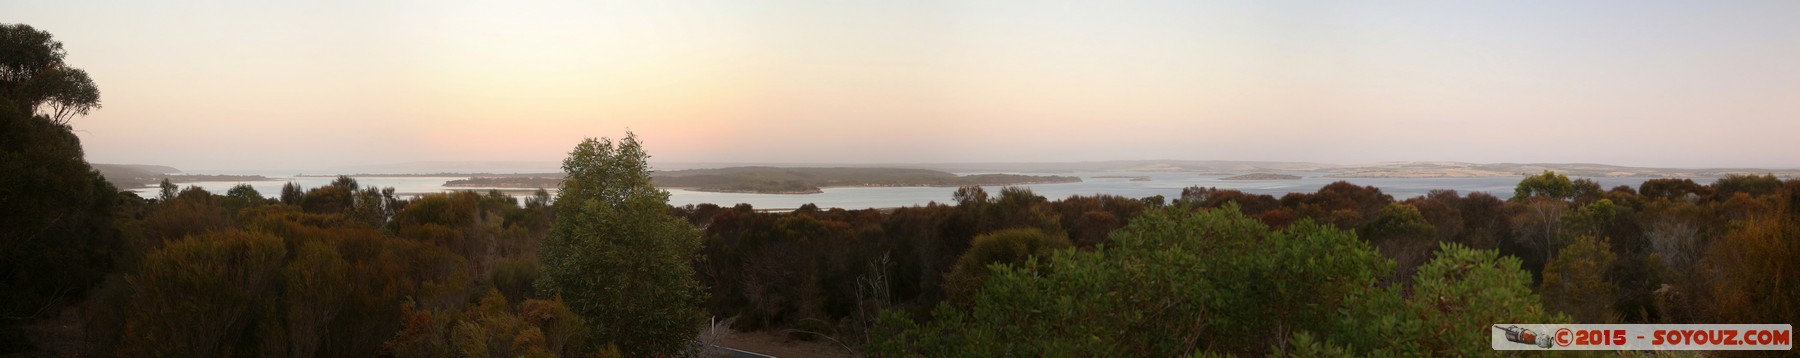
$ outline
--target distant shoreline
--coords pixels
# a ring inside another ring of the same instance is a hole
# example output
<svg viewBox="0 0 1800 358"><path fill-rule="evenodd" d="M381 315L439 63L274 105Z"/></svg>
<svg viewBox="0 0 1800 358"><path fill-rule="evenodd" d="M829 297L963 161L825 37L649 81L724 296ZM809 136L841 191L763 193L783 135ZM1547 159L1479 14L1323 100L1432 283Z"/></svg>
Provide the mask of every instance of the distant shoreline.
<svg viewBox="0 0 1800 358"><path fill-rule="evenodd" d="M1254 173L1252 174L1248 174L1229 177L1218 179L1221 180L1236 180L1245 181L1268 180L1295 180L1302 179L1302 177L1293 175L1265 173Z"/></svg>
<svg viewBox="0 0 1800 358"><path fill-rule="evenodd" d="M1103 176L1094 176L1090 178L1099 179L1128 179L1131 181L1151 181L1151 177L1147 176L1136 176L1114 175L1105 175Z"/></svg>
<svg viewBox="0 0 1800 358"><path fill-rule="evenodd" d="M993 183L989 184L931 184L909 185L885 185L877 184L855 185L836 185L820 186L809 190L787 191L771 191L737 190L679 186L658 186L659 189L678 189L698 192L721 193L760 194L793 195L820 194L824 192L823 189L847 188L920 188L924 187L935 188L958 188L966 186L999 186L1022 185L1058 184L1078 183L1082 181L1030 181L1026 182Z"/></svg>
<svg viewBox="0 0 1800 358"><path fill-rule="evenodd" d="M544 177L554 177L559 178L566 175L563 173L513 173L509 174L487 173L453 173L444 172L440 173L422 173L400 174L369 174L365 173L355 174L298 174L293 177L328 177L346 176L354 178L361 177L458 177L469 178L473 177L496 178L521 178Z"/></svg>
<svg viewBox="0 0 1800 358"><path fill-rule="evenodd" d="M1070 173L1100 173L1094 179L1151 180L1144 173L1193 173L1190 175L1230 177L1234 173L1293 173L1312 179L1442 179L1519 178L1549 170L1572 177L1600 178L1604 177L1700 179L1739 175L1771 174L1781 178L1800 178L1800 169L1718 168L1670 168L1634 167L1587 163L1480 163L1429 161L1371 163L1346 165L1292 162L1209 161L1178 160L1115 161L1043 163L928 163L882 166L835 165L830 167L790 165L653 171L653 179L659 186L715 193L762 193L795 195L816 194L827 188L860 187L957 187L967 185L1035 185L1080 181ZM505 178L526 181L538 178L539 182L510 185L445 183L448 188L500 188L521 189L552 188L559 186L564 172L522 172L509 169L437 170L409 173L301 174L269 176L259 175L212 175L183 173L180 169L158 165L128 164L93 164L94 168L119 188L153 188L164 179L179 185L210 182L273 182L299 179L312 180L342 176L357 178L441 178L461 180L488 178L490 182ZM1023 179L1066 176L1073 178L1066 181L1019 180Z"/></svg>

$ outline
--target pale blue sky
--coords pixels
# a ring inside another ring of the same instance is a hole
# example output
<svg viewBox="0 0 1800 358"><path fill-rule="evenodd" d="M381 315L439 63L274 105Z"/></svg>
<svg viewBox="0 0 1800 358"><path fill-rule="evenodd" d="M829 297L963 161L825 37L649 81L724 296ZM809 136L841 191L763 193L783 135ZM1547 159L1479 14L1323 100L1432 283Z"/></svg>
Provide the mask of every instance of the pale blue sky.
<svg viewBox="0 0 1800 358"><path fill-rule="evenodd" d="M92 162L165 164L185 168L300 168L443 160L557 161L584 136L619 136L629 127L642 137L657 160L695 162L966 162L1137 159L1285 160L1345 163L1415 160L1494 162L1581 162L1680 167L1800 167L1800 54L1800 1L1390 2L844 2L568 2L344 1L323 2L199 1L136 2L0 0L0 22L31 24L66 42L70 64L87 69L103 90L105 108L74 121Z"/></svg>

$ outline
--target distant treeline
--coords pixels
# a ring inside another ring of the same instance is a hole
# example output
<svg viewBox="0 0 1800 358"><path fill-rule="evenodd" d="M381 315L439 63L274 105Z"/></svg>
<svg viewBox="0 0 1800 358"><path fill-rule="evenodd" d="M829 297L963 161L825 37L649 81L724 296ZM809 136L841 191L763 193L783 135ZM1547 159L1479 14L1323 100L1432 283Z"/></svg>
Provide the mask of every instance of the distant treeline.
<svg viewBox="0 0 1800 358"><path fill-rule="evenodd" d="M481 187L504 188L557 188L562 183L563 177L473 177L465 179L449 180L443 186L450 187Z"/></svg>
<svg viewBox="0 0 1800 358"><path fill-rule="evenodd" d="M735 167L715 169L702 169L658 172L653 174L653 184L663 188L684 188L702 191L772 193L815 193L826 187L892 187L933 186L952 187L972 185L1010 185L1081 182L1079 177L1063 176L1039 176L1008 174L981 174L961 176L946 172L922 169L878 168L787 168L765 167Z"/></svg>

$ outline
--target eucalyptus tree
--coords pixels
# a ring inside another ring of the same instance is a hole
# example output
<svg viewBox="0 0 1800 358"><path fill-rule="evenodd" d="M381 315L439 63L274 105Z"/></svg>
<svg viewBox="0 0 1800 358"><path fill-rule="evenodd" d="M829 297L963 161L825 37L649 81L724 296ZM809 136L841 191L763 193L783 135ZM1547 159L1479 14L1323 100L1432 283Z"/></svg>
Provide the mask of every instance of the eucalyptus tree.
<svg viewBox="0 0 1800 358"><path fill-rule="evenodd" d="M60 125L74 117L87 115L91 109L101 108L100 92L85 70L69 66L63 62L67 54L61 42L56 40L48 33L23 24L0 24L0 97L5 97L21 112L43 116Z"/></svg>
<svg viewBox="0 0 1800 358"><path fill-rule="evenodd" d="M679 352L693 338L703 321L701 306L705 292L695 276L691 263L700 249L699 231L667 210L668 193L651 185L648 158L636 136L628 132L624 140L587 139L575 147L562 166L567 175L554 202L555 220L541 253L545 268L537 286L548 296L560 296L587 323L598 343L613 342L629 356L669 355Z"/></svg>

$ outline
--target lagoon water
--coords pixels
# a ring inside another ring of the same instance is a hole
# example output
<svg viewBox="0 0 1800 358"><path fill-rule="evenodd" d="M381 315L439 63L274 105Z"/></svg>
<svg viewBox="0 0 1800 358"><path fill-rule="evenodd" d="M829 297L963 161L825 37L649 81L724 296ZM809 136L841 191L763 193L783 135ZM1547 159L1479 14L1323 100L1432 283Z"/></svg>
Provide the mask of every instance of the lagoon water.
<svg viewBox="0 0 1800 358"><path fill-rule="evenodd" d="M1434 189L1449 189L1464 193L1485 192L1504 198L1509 196L1521 177L1444 178L1326 178L1324 173L1294 172L1282 173L1304 177L1296 180L1219 180L1227 175L1201 175L1189 172L1080 172L1076 173L1013 173L1018 174L1080 176L1084 181L1076 183L1023 185L1040 195L1054 200L1076 195L1107 194L1138 198L1160 195L1173 201L1184 188L1193 186L1235 189L1250 193L1279 196L1291 192L1313 192L1327 184L1340 180L1359 185L1372 185L1399 199L1421 196ZM746 203L760 209L789 209L811 203L823 208L839 207L849 209L886 208L951 202L955 187L839 187L826 188L819 194L774 194L718 193L672 189L670 204L677 205L711 203L724 206ZM397 193L409 196L455 190L473 190L484 191L495 188L453 188L443 186L444 182L467 177L400 177L367 176L355 178L364 187L394 187ZM240 183L249 184L264 196L278 196L282 186L289 181L309 189L327 185L336 178L319 176L289 177L269 176L272 180L249 182L199 182L182 184L199 186L215 193L222 193ZM1593 179L1607 189L1620 185L1637 186L1650 177L1598 177ZM133 188L140 196L151 197L156 195L158 188ZM505 189L517 196L529 195L528 190ZM1129 178L1101 178L1147 176L1149 181L1134 181ZM997 195L999 187L986 187L991 195ZM1695 178L1696 182L1710 183L1712 178Z"/></svg>

